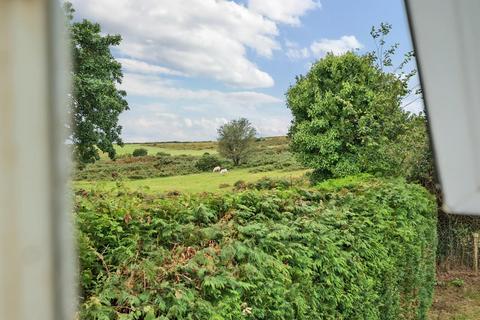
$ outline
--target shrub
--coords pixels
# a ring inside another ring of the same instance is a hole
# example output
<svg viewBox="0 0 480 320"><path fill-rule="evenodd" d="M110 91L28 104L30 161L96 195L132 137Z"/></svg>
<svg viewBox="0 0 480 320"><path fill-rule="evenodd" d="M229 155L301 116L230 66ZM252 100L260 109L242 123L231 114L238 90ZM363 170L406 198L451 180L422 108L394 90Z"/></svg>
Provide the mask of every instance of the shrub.
<svg viewBox="0 0 480 320"><path fill-rule="evenodd" d="M168 157L172 155L166 152L160 151L162 152L157 152L156 155L158 157Z"/></svg>
<svg viewBox="0 0 480 320"><path fill-rule="evenodd" d="M279 148L278 146L276 147L258 149L254 150L246 160L240 167L254 168L250 172L262 172L283 169L295 170L304 168L295 158L285 147Z"/></svg>
<svg viewBox="0 0 480 320"><path fill-rule="evenodd" d="M181 195L181 192L177 190L170 190L172 191L168 191L166 194L167 196L172 197L176 197Z"/></svg>
<svg viewBox="0 0 480 320"><path fill-rule="evenodd" d="M131 174L133 175L128 175L128 178L132 180L140 180L148 178L148 175L140 174Z"/></svg>
<svg viewBox="0 0 480 320"><path fill-rule="evenodd" d="M221 165L221 162L218 157L214 155L210 155L209 153L205 153L199 158L195 164L195 166L198 170L203 171L210 171L214 168Z"/></svg>
<svg viewBox="0 0 480 320"><path fill-rule="evenodd" d="M250 189L265 190L269 190L277 188L280 189L285 189L293 185L292 184L288 179L276 179L269 177L263 177L251 185Z"/></svg>
<svg viewBox="0 0 480 320"><path fill-rule="evenodd" d="M452 280L451 279L450 284L451 284L456 287L460 287L464 286L465 283L463 279L456 278Z"/></svg>
<svg viewBox="0 0 480 320"><path fill-rule="evenodd" d="M148 150L144 148L138 148L136 149L132 152L132 155L135 157L147 156L148 154Z"/></svg>
<svg viewBox="0 0 480 320"><path fill-rule="evenodd" d="M233 186L234 188L234 190L238 191L242 191L246 189L247 187L247 183L243 180L239 180L235 182Z"/></svg>
<svg viewBox="0 0 480 320"><path fill-rule="evenodd" d="M389 73L378 67L372 54L358 55L352 51L339 56L329 54L314 64L306 75L298 77L296 82L287 92L287 105L292 112L293 119L289 134L291 138L291 147L301 163L316 170L315 176L324 179L334 177L341 177L364 172L388 174L398 173L398 156L387 157L388 152L406 130L408 114L401 108L400 101L409 93L406 80L394 72Z"/></svg>
<svg viewBox="0 0 480 320"><path fill-rule="evenodd" d="M80 259L81 301L80 319L345 319L426 319L426 312L431 302L434 279L435 233L435 201L421 186L407 184L401 180L382 180L370 178L358 178L316 187L266 191L250 191L220 196L211 195L195 196L188 195L162 199L122 192L92 193L77 196L76 213Z"/></svg>
<svg viewBox="0 0 480 320"><path fill-rule="evenodd" d="M154 166L155 168L159 169L164 166L174 163L176 162L174 161L180 158L176 158L168 156L159 156L156 163Z"/></svg>

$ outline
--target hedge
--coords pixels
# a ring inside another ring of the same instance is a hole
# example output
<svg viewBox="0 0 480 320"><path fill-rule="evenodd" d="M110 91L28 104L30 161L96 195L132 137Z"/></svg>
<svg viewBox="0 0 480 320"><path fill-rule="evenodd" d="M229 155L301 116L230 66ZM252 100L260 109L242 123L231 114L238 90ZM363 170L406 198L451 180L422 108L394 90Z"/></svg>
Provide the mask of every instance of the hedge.
<svg viewBox="0 0 480 320"><path fill-rule="evenodd" d="M138 193L127 193L121 190L105 192L82 192L76 195L76 216L80 257L81 302L79 319L369 319L425 319L433 293L436 234L436 211L434 199L420 186L408 184L401 180L381 180L367 177L331 181L312 188L292 188L284 190L249 190L241 193L218 196L212 195L154 198Z"/></svg>

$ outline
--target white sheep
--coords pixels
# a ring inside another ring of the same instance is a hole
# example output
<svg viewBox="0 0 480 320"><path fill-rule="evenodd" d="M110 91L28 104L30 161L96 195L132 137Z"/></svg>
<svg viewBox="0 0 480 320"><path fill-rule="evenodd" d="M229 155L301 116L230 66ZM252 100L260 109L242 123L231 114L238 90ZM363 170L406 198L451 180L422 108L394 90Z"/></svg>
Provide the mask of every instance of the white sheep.
<svg viewBox="0 0 480 320"><path fill-rule="evenodd" d="M219 172L223 169L219 166L216 166L213 170L214 173Z"/></svg>
<svg viewBox="0 0 480 320"><path fill-rule="evenodd" d="M228 173L228 169L225 168L221 170L220 173L220 174L224 174Z"/></svg>

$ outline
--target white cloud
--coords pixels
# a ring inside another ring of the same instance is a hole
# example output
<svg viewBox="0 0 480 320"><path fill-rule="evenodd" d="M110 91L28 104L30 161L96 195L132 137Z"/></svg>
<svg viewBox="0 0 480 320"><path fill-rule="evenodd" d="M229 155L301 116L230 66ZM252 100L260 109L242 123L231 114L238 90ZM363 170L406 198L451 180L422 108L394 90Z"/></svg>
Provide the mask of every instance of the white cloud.
<svg viewBox="0 0 480 320"><path fill-rule="evenodd" d="M286 52L287 57L288 57L293 60L309 58L310 56L310 50L309 52L308 48L289 48Z"/></svg>
<svg viewBox="0 0 480 320"><path fill-rule="evenodd" d="M168 68L147 63L139 60L122 58L118 58L117 61L121 63L123 71L134 73L149 74L159 74L179 76L184 76L184 74L178 71L173 70Z"/></svg>
<svg viewBox="0 0 480 320"><path fill-rule="evenodd" d="M247 117L252 123L257 130L260 136L265 136L286 135L290 124L291 118L290 114L286 112L267 117L263 114L257 112L244 109L240 109L234 112L228 108L224 109L218 108L216 116L210 116L206 113L194 114L188 112L185 114L168 112L167 105L156 104L152 105L139 105L130 112L121 115L120 123L124 128L122 136L126 142L169 141L215 140L217 137L217 128L230 120L242 117Z"/></svg>
<svg viewBox="0 0 480 320"><path fill-rule="evenodd" d="M291 116L276 116L278 117L273 117L269 119L261 118L254 120L254 124L260 136L275 136L286 135L290 126L291 122Z"/></svg>
<svg viewBox="0 0 480 320"><path fill-rule="evenodd" d="M248 47L261 56L270 57L279 46L276 40L278 30L275 22L258 13L232 1L216 0L190 0L186 1L158 0L73 0L79 17L91 19L100 22L105 32L122 34L123 40L118 50L122 56L158 66L165 66L169 69L181 72L190 76L202 76L212 78L232 86L247 88L271 87L274 83L273 78L248 59L246 53ZM304 9L295 8L292 17L298 18L309 6L302 5ZM150 67L135 65L142 70L151 69ZM291 1L287 1L287 9ZM301 1L307 3L311 1Z"/></svg>
<svg viewBox="0 0 480 320"><path fill-rule="evenodd" d="M293 60L304 59L312 57L320 58L324 56L328 53L332 53L335 55L339 55L347 52L353 50L360 49L364 47L352 34L348 36L343 36L339 39L322 39L318 41L314 41L309 47L300 48L296 43L288 41L285 42L285 46L287 47L286 54L289 58Z"/></svg>
<svg viewBox="0 0 480 320"><path fill-rule="evenodd" d="M309 48L300 48L297 43L286 40L285 43L286 49L287 47L286 53L287 57L288 57L293 60L304 59L309 58L310 56L310 52Z"/></svg>
<svg viewBox="0 0 480 320"><path fill-rule="evenodd" d="M193 126L193 121L189 118L185 118L184 121L185 121L185 125L190 128L191 127Z"/></svg>
<svg viewBox="0 0 480 320"><path fill-rule="evenodd" d="M199 101L205 104L208 103L217 105L221 105L225 107L255 107L265 104L280 103L284 101L273 96L252 91L235 91L225 92L217 90L194 90L183 88L170 81L151 76L127 73L125 73L123 82L120 87L126 90L130 96L137 96L155 98L159 98L177 101Z"/></svg>
<svg viewBox="0 0 480 320"><path fill-rule="evenodd" d="M125 131L126 141L138 142L157 141L172 141L177 140L181 141L196 140L214 140L216 136L216 128L228 121L226 118L207 118L203 117L196 119L183 118L177 114L171 117L160 114L143 115L128 121L131 125Z"/></svg>
<svg viewBox="0 0 480 320"><path fill-rule="evenodd" d="M321 39L320 41L316 41L311 44L310 49L313 55L317 57L321 57L328 53L332 53L336 55L339 55L355 49L360 49L364 46L357 40L355 36L351 35L349 36L343 36L339 39Z"/></svg>
<svg viewBox="0 0 480 320"><path fill-rule="evenodd" d="M310 10L320 8L320 3L312 0L249 0L248 5L250 9L278 22L296 26L300 25L300 17Z"/></svg>

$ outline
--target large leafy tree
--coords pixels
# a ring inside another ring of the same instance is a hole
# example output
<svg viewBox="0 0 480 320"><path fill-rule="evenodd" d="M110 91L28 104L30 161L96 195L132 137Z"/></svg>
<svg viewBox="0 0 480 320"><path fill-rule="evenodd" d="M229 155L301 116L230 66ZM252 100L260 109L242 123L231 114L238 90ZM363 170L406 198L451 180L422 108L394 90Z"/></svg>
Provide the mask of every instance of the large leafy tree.
<svg viewBox="0 0 480 320"><path fill-rule="evenodd" d="M99 150L106 153L112 160L115 156L114 144L123 145L120 136L122 127L118 124L119 115L128 108L125 91L117 89L117 84L121 83L123 77L121 65L112 55L110 48L119 45L121 41L121 35L102 35L100 25L86 20L79 22L73 22L74 10L72 4L68 2L63 5L68 18L73 54L73 90L71 106L72 130L72 139L74 151L74 158L80 163L92 163L99 159Z"/></svg>
<svg viewBox="0 0 480 320"><path fill-rule="evenodd" d="M339 56L328 54L314 64L306 75L297 77L296 82L287 92L287 104L293 115L293 121L289 132L292 148L301 162L315 169L314 178L319 179L344 176L362 172L379 173L395 173L401 161L400 157L389 152L407 130L410 119L410 115L402 109L401 104L404 98L411 93L408 84L415 71L405 72L401 71L412 57L412 53L408 53L398 68L392 69L392 59L398 44L385 49L385 38L391 27L383 23L378 29L372 29L372 37L378 41L377 52L360 55L354 52L349 52Z"/></svg>
<svg viewBox="0 0 480 320"><path fill-rule="evenodd" d="M239 118L241 119L231 121L221 126L218 130L218 150L221 155L233 161L234 165L238 165L251 153L256 134L256 130L248 120L244 118Z"/></svg>

